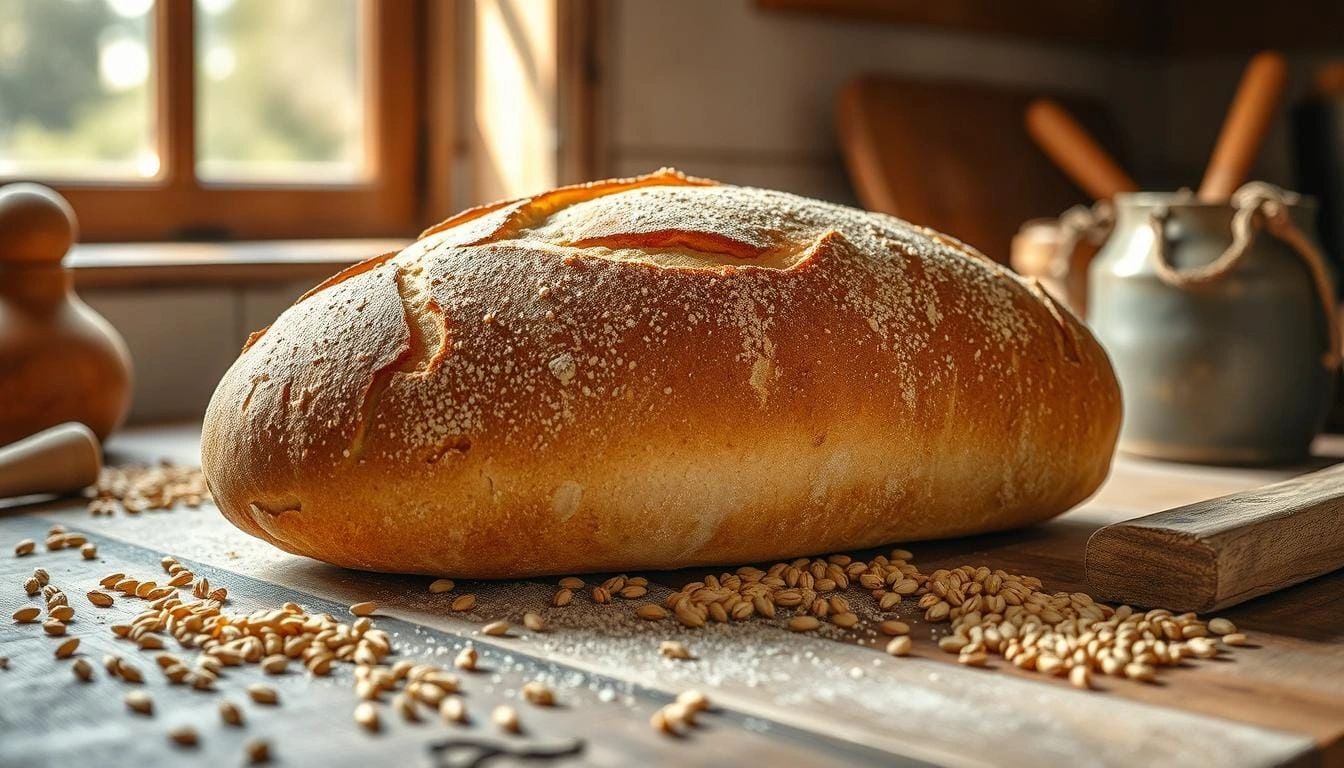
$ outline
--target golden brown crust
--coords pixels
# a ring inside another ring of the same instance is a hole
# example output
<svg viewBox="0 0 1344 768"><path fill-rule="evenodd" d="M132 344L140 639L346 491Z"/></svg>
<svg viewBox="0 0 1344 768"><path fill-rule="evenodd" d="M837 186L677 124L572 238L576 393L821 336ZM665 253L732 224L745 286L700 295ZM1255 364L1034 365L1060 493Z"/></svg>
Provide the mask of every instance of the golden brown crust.
<svg viewBox="0 0 1344 768"><path fill-rule="evenodd" d="M573 187L462 213L399 254L352 268L300 300L251 343L219 385L206 416L203 464L220 509L238 526L286 549L350 568L486 577L749 562L900 541L1002 529L1047 519L1090 495L1107 473L1121 414L1118 387L1106 357L1088 331L1040 292L953 239L886 217L770 191L724 186L664 171L644 177Z"/></svg>

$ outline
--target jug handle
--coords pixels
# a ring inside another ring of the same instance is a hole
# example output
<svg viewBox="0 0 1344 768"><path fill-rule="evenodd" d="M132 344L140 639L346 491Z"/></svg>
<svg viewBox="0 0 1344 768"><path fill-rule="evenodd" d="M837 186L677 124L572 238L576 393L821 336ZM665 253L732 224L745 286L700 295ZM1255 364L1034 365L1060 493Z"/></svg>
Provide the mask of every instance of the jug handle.
<svg viewBox="0 0 1344 768"><path fill-rule="evenodd" d="M1052 256L1049 266L1051 278L1065 280L1076 267L1085 270L1089 264L1073 265L1074 257L1079 245L1088 240L1096 244L1104 242L1114 226L1114 210L1109 200L1098 200L1092 206L1076 205L1059 215L1058 222L1061 239Z"/></svg>
<svg viewBox="0 0 1344 768"><path fill-rule="evenodd" d="M1170 263L1165 225L1170 217L1169 209L1163 207L1153 211L1148 218L1155 239L1152 254L1155 270L1162 280L1173 287L1182 288L1214 282L1236 268L1245 257L1257 230L1263 228L1293 248L1307 268L1326 318L1329 349L1322 355L1321 363L1328 369L1335 370L1340 366L1341 333L1333 283L1321 253L1291 220L1288 214L1288 207L1297 201L1296 195L1263 182L1247 182L1232 195L1232 204L1236 209L1232 223L1233 242L1217 259L1206 265L1182 271Z"/></svg>

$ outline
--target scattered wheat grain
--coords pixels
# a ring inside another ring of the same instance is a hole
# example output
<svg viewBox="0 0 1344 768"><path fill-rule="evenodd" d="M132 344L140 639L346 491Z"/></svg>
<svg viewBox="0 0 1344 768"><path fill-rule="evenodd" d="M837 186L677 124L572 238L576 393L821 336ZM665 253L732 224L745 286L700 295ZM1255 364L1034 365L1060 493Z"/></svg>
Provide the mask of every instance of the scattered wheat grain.
<svg viewBox="0 0 1344 768"><path fill-rule="evenodd" d="M149 694L140 690L128 692L124 698L125 703L129 709L136 713L148 716L153 714L153 700Z"/></svg>
<svg viewBox="0 0 1344 768"><path fill-rule="evenodd" d="M65 659L71 657L77 650L80 644L80 639L75 636L64 641L55 649L54 653L55 659Z"/></svg>
<svg viewBox="0 0 1344 768"><path fill-rule="evenodd" d="M518 714L513 707L506 705L499 705L494 708L491 717L492 720L502 731L513 734L521 733L521 725Z"/></svg>

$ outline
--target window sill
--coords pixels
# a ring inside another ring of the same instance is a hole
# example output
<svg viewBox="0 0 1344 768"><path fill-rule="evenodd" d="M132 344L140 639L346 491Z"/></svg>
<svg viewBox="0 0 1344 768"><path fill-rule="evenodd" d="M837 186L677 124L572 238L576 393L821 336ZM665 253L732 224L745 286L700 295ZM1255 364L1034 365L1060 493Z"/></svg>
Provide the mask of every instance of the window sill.
<svg viewBox="0 0 1344 768"><path fill-rule="evenodd" d="M76 289L117 289L176 286L229 285L307 281L316 283L342 269L365 259L405 247L409 241L393 239L349 239L211 243L82 244L74 247L64 263L73 270Z"/></svg>

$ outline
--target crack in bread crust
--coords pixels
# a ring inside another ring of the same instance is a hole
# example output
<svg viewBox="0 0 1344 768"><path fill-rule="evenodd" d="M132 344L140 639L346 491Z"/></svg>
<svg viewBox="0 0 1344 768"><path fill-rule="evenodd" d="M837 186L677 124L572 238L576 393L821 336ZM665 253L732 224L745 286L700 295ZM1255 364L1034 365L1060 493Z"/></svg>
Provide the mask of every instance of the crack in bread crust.
<svg viewBox="0 0 1344 768"><path fill-rule="evenodd" d="M306 292L297 299L292 306L297 306L310 298L350 279L374 269L400 253L394 250L365 260L340 271ZM245 353L255 345L268 332L270 325L249 335L241 351Z"/></svg>
<svg viewBox="0 0 1344 768"><path fill-rule="evenodd" d="M429 287L419 267L398 262L392 263L395 269L394 282L407 332L407 341L403 350L388 364L374 370L364 391L359 410L359 420L348 450L350 460L357 460L363 457L367 435L377 415L378 406L397 375L426 378L440 368L450 351L448 316L430 294Z"/></svg>
<svg viewBox="0 0 1344 768"><path fill-rule="evenodd" d="M1069 310L1062 309L1054 299L1035 277L1026 278L1025 283L1031 292L1045 307L1055 322L1058 331L1061 347L1067 359L1076 365L1081 362L1081 357L1073 331L1062 313Z"/></svg>
<svg viewBox="0 0 1344 768"><path fill-rule="evenodd" d="M536 228L543 221L572 206L644 187L692 186L718 186L718 182L690 177L668 167L653 173L627 179L601 181L563 187L526 199L494 233L466 245L480 245L505 240L518 239L525 231Z"/></svg>
<svg viewBox="0 0 1344 768"><path fill-rule="evenodd" d="M248 411L249 407L258 387L270 379L270 374L263 373L252 377L251 385L240 407L240 411L244 414Z"/></svg>

